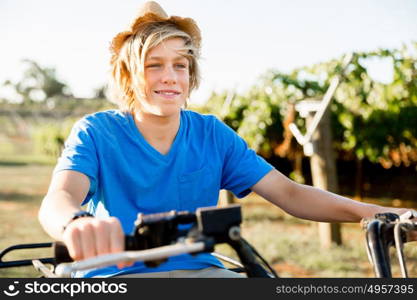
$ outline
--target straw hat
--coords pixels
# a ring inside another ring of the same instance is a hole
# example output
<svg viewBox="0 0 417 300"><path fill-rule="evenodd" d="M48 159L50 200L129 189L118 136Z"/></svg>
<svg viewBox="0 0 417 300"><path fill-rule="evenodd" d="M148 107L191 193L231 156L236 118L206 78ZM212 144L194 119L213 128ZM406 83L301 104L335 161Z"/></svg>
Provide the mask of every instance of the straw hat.
<svg viewBox="0 0 417 300"><path fill-rule="evenodd" d="M113 39L111 43L110 49L112 53L112 60L114 60L118 55L125 41L130 37L136 34L140 30L144 28L150 23L161 22L163 21L171 23L177 26L181 30L190 35L194 46L199 50L201 46L201 35L200 30L194 20L190 18L184 18L177 16L171 16L170 18L159 4L153 1L150 1L145 3L140 7L135 19L131 23L127 30L116 35Z"/></svg>

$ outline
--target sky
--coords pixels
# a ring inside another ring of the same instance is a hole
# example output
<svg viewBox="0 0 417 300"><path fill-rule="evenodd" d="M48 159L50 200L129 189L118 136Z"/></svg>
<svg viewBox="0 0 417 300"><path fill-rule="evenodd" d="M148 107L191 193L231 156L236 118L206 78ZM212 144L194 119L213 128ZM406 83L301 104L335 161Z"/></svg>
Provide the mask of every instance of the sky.
<svg viewBox="0 0 417 300"><path fill-rule="evenodd" d="M271 69L287 72L298 67L309 65L339 57L347 52L375 50L379 48L397 48L406 43L417 40L417 0L315 0L258 0L254 1L238 0L160 0L159 2L169 15L176 15L194 18L201 29L203 40L201 65L202 81L200 88L191 95L191 102L203 103L212 91L232 89L242 93L257 81L260 75ZM91 97L95 89L106 83L109 66L109 44L114 35L125 29L135 15L138 8L143 1L128 0L0 0L0 84L8 79L15 82L21 77L23 68L22 59L32 59L42 66L56 68L59 79L69 85L73 94L78 97ZM7 90L0 88L0 96L7 95Z"/></svg>

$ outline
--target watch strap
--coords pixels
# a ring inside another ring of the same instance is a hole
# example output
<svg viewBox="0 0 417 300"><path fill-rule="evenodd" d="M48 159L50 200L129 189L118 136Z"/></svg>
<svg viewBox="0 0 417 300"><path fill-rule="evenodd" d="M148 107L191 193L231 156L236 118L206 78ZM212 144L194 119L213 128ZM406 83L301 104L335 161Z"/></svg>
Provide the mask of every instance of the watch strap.
<svg viewBox="0 0 417 300"><path fill-rule="evenodd" d="M86 211L81 210L73 214L72 218L67 222L65 226L63 226L63 232L67 228L69 224L71 224L74 220L85 217L94 217L94 215Z"/></svg>

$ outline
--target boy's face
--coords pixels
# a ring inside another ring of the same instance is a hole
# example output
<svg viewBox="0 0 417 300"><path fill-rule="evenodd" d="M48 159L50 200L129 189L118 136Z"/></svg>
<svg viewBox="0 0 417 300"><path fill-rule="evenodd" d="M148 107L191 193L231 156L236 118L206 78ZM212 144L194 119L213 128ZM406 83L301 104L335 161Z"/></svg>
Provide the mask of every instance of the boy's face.
<svg viewBox="0 0 417 300"><path fill-rule="evenodd" d="M144 65L144 83L145 99L139 100L142 111L160 116L168 116L179 113L187 98L189 93L189 84L190 80L189 69L189 61L182 53L184 46L184 40L180 38L173 38L164 41L150 50L147 54Z"/></svg>

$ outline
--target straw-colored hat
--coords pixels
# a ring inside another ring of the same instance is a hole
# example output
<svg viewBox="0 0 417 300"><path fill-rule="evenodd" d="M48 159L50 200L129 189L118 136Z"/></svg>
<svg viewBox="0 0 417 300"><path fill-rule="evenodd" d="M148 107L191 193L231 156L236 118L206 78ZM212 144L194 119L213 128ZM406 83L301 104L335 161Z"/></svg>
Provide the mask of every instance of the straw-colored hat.
<svg viewBox="0 0 417 300"><path fill-rule="evenodd" d="M174 24L181 30L190 35L194 46L199 50L201 46L201 35L200 30L194 20L190 18L184 18L177 16L171 16L170 18L159 4L153 1L150 1L145 3L140 7L137 15L130 25L127 30L116 35L113 39L110 47L112 54L112 60L114 60L118 55L125 41L131 36L135 35L140 30L150 23L165 21Z"/></svg>

